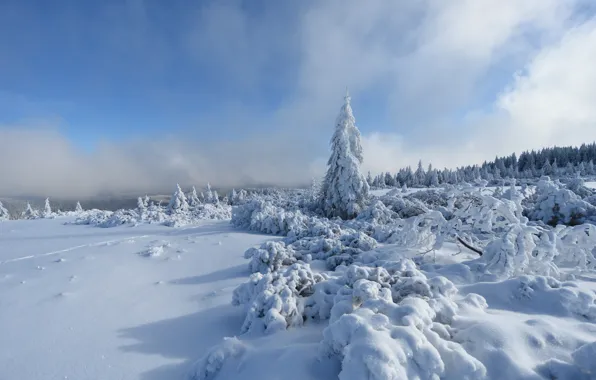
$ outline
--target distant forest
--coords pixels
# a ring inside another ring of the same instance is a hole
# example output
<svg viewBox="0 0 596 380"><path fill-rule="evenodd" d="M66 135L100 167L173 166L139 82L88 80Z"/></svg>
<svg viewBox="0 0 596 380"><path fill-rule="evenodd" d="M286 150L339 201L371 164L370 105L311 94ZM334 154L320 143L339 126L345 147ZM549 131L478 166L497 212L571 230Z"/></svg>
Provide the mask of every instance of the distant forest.
<svg viewBox="0 0 596 380"><path fill-rule="evenodd" d="M490 184L499 184L507 179L530 180L546 175L556 178L565 178L574 177L578 175L588 177L596 175L594 164L596 157L596 143L584 144L579 147L559 147L545 148L538 151L526 151L520 154L519 159L515 153L504 157L497 157L492 161L477 165L461 167L454 169L434 169L431 163L425 171L421 160L416 170L409 167L403 168L394 174L388 172L372 177L369 172L367 179L371 187L427 187L438 186L442 184L457 184L463 182L471 183L485 179Z"/></svg>

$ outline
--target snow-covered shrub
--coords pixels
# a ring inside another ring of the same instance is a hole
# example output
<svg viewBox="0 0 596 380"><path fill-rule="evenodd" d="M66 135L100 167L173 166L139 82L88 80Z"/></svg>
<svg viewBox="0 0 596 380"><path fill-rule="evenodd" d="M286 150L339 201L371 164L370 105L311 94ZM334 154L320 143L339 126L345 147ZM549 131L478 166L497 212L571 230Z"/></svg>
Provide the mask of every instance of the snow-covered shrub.
<svg viewBox="0 0 596 380"><path fill-rule="evenodd" d="M222 202L217 204L200 204L194 208L191 214L191 218L195 220L229 220L232 215L232 207Z"/></svg>
<svg viewBox="0 0 596 380"><path fill-rule="evenodd" d="M249 248L244 254L244 258L250 259L249 268L252 274L253 273L259 272L264 274L278 270L283 266L288 266L296 262L295 252L291 247L287 247L284 242L278 241L269 241L264 243L258 248Z"/></svg>
<svg viewBox="0 0 596 380"><path fill-rule="evenodd" d="M580 177L577 177L573 179L567 184L567 189L571 191L583 199L595 195L593 190L585 186L585 184L584 180Z"/></svg>
<svg viewBox="0 0 596 380"><path fill-rule="evenodd" d="M213 380L221 369L227 360L241 356L246 350L246 345L236 337L225 337L223 342L209 350L205 356L198 360L193 366L192 372L189 376L190 380Z"/></svg>
<svg viewBox="0 0 596 380"><path fill-rule="evenodd" d="M555 230L557 236L556 247L559 253L554 260L558 267L565 267L574 268L582 270L589 269L596 269L596 226L589 224L584 224L579 226L567 227L558 226Z"/></svg>
<svg viewBox="0 0 596 380"><path fill-rule="evenodd" d="M533 198L529 203L525 213L530 220L535 220L544 222L552 226L559 224L574 225L596 220L596 207L583 200L575 193L550 180L548 177L543 177L536 186L536 192Z"/></svg>
<svg viewBox="0 0 596 380"><path fill-rule="evenodd" d="M97 226L105 222L112 216L113 212L111 211L93 209L87 211L83 214L77 217L72 223L68 222L64 224L87 225Z"/></svg>
<svg viewBox="0 0 596 380"><path fill-rule="evenodd" d="M266 274L258 273L252 274L248 282L243 284L234 290L232 304L237 305L245 305L247 313L241 332L256 331L262 331L269 333L285 329L290 326L297 326L302 324L304 320L304 306L305 298L311 295L313 291L313 285L325 279L323 275L314 273L308 264L296 263L282 271L278 271Z"/></svg>
<svg viewBox="0 0 596 380"><path fill-rule="evenodd" d="M286 235L291 231L302 230L306 228L306 222L308 218L298 210L296 211L287 211L282 208L274 206L266 201L260 200L254 200L239 206L233 206L231 223L235 226L253 231L277 235Z"/></svg>
<svg viewBox="0 0 596 380"><path fill-rule="evenodd" d="M107 228L115 227L120 225L129 224L137 224L140 219L138 213L134 210L117 210L110 215L104 220L96 224L98 227Z"/></svg>
<svg viewBox="0 0 596 380"><path fill-rule="evenodd" d="M389 193L379 198L379 199L384 205L392 211L396 213L401 218L407 218L420 215L429 212L430 210L423 202L417 199L413 198L407 198L400 195L390 195Z"/></svg>
<svg viewBox="0 0 596 380"><path fill-rule="evenodd" d="M345 281L346 286L340 287L334 299L334 303L329 313L331 322L325 330L320 352L323 357L336 356L342 360L342 369L338 377L343 380L362 379L414 378L481 379L486 375L486 369L479 361L470 355L458 344L451 341L446 324L450 321L457 308L451 298L456 292L455 287L445 278L428 279L414 268L413 262L396 263L398 269L394 273L382 268L351 267L341 281ZM322 286L315 285L315 295ZM319 309L327 310L328 306Z"/></svg>
<svg viewBox="0 0 596 380"><path fill-rule="evenodd" d="M411 194L406 197L406 199L414 200L418 200L422 202L426 206L430 209L436 209L439 207L445 207L448 205L449 193L445 192L441 192L436 190L428 190L424 191L418 191Z"/></svg>
<svg viewBox="0 0 596 380"><path fill-rule="evenodd" d="M357 220L367 221L373 224L388 224L394 222L399 216L393 211L386 207L382 201L378 200L370 205L366 208L358 215Z"/></svg>

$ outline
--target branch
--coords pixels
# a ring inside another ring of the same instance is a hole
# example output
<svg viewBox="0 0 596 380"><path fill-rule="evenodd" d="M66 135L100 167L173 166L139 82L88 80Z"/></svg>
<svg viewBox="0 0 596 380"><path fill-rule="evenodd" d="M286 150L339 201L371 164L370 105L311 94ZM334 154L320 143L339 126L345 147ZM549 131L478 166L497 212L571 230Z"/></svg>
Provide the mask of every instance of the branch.
<svg viewBox="0 0 596 380"><path fill-rule="evenodd" d="M475 252L478 253L481 257L483 254L483 252L479 249L474 247L467 243L462 239L458 236L457 239L460 243L470 250Z"/></svg>

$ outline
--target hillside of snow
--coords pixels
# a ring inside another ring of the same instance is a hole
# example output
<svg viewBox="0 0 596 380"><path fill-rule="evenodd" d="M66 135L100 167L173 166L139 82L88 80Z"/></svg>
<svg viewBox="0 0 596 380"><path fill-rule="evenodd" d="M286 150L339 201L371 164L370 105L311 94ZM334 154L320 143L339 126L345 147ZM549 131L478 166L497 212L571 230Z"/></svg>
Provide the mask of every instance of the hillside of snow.
<svg viewBox="0 0 596 380"><path fill-rule="evenodd" d="M62 215L32 211L31 220L7 220L0 223L0 379L138 379L149 380L184 379L335 379L596 379L596 198L593 190L579 180L566 186L544 177L535 188L516 187L481 189L472 186L409 190L393 189L375 191L355 220L327 219L319 215L310 192L275 191L241 196L226 204L190 201L177 189L168 206L158 206L140 199L138 208L113 212L90 210Z"/></svg>

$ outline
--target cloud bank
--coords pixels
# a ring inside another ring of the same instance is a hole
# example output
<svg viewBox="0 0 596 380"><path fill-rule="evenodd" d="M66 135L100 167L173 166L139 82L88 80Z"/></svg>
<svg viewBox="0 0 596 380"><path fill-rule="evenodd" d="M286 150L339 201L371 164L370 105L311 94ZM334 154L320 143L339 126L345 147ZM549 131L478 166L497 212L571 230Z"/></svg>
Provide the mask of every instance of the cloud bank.
<svg viewBox="0 0 596 380"><path fill-rule="evenodd" d="M420 159L437 167L478 163L498 155L553 145L572 145L596 140L596 23L588 2L577 0L503 0L440 2L399 2L390 0L352 1L333 0L324 2L304 2L291 6L278 4L257 12L238 1L213 2L197 11L179 41L187 52L204 70L218 68L231 81L227 85L250 96L262 96L260 90L283 96L273 109L211 115L209 128L217 128L218 122L235 125L222 135L206 139L172 134L159 139L138 137L127 141L102 141L93 152L82 152L61 133L60 123L26 123L0 125L0 195L87 196L103 191L165 191L177 183L202 185L208 181L220 186L238 186L252 183L301 184L324 172L328 143L346 86L350 88L357 123L363 133L364 169L376 173L415 164ZM150 31L141 2L135 2L135 21ZM137 33L133 40L138 49L153 33ZM360 123L359 114L367 114L368 125ZM370 117L371 109L382 115Z"/></svg>

